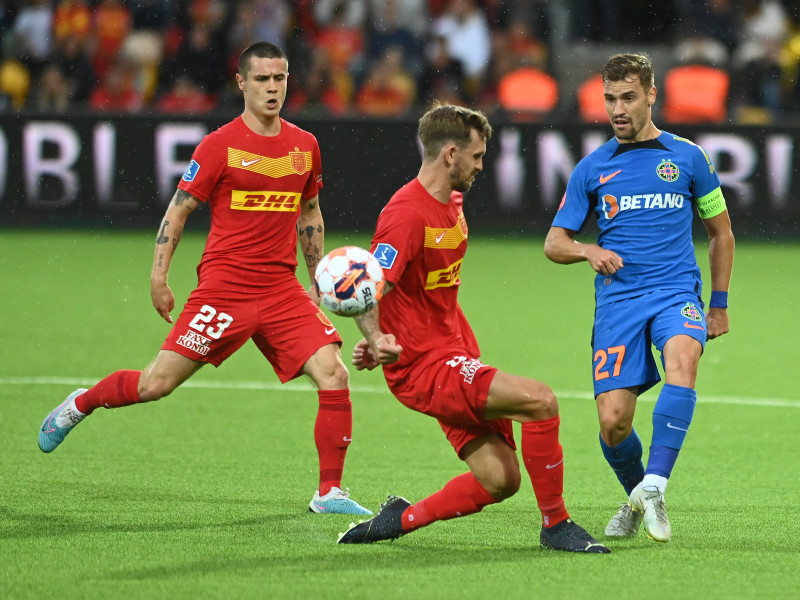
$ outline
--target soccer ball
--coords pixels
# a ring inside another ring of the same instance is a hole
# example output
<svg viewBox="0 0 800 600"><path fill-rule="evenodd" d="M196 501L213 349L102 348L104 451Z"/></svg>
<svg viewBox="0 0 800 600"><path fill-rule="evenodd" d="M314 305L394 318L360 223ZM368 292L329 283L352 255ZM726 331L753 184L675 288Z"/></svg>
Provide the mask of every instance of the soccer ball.
<svg viewBox="0 0 800 600"><path fill-rule="evenodd" d="M382 267L376 258L367 250L354 246L346 246L330 251L319 263L315 272L315 283L322 305L335 314L345 316L355 316L369 312L381 298L384 284Z"/></svg>

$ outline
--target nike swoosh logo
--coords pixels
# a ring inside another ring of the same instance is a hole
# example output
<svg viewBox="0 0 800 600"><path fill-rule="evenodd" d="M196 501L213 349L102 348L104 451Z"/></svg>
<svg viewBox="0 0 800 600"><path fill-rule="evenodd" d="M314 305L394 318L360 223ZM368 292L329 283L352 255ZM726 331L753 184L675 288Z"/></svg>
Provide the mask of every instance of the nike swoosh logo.
<svg viewBox="0 0 800 600"><path fill-rule="evenodd" d="M241 164L242 167L247 167L252 165L260 161L262 159L260 158L255 158L257 159L248 160L242 159Z"/></svg>
<svg viewBox="0 0 800 600"><path fill-rule="evenodd" d="M343 436L343 441L350 442L352 441L352 437Z"/></svg>
<svg viewBox="0 0 800 600"><path fill-rule="evenodd" d="M667 422L666 427L667 425L667 428L688 432L688 429L678 427L671 424L671 422Z"/></svg>
<svg viewBox="0 0 800 600"><path fill-rule="evenodd" d="M442 234L436 236L435 239L436 244L439 244L443 238L446 232L444 231L440 233Z"/></svg>
<svg viewBox="0 0 800 600"><path fill-rule="evenodd" d="M556 463L552 465L546 465L545 469L552 469L563 463L563 457L561 460Z"/></svg>
<svg viewBox="0 0 800 600"><path fill-rule="evenodd" d="M614 177L621 172L621 170L617 170L617 171L607 176L601 175L600 174L599 181L602 185Z"/></svg>
<svg viewBox="0 0 800 600"><path fill-rule="evenodd" d="M700 330L704 331L704 329L702 326L696 325L686 322L684 322L684 326L687 328L691 328Z"/></svg>
<svg viewBox="0 0 800 600"><path fill-rule="evenodd" d="M320 511L325 511L325 507L315 502L313 502L314 506Z"/></svg>
<svg viewBox="0 0 800 600"><path fill-rule="evenodd" d="M326 328L325 331L326 335L329 335L333 334L336 330L336 329L332 327L333 328Z"/></svg>

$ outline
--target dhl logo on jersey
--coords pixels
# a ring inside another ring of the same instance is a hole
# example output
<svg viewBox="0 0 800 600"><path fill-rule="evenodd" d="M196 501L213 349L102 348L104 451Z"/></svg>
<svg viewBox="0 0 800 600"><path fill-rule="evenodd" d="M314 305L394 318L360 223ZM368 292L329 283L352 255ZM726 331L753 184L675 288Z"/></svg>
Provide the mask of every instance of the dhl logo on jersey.
<svg viewBox="0 0 800 600"><path fill-rule="evenodd" d="M228 147L228 167L242 169L275 178L293 175L303 175L311 169L312 163L312 155L310 151L302 152L297 148L284 157L271 158Z"/></svg>
<svg viewBox="0 0 800 600"><path fill-rule="evenodd" d="M444 269L436 271L432 271L428 273L425 287L426 291L442 287L449 287L460 284L460 271L463 259L461 259Z"/></svg>
<svg viewBox="0 0 800 600"><path fill-rule="evenodd" d="M231 210L291 212L297 212L299 207L301 194L293 192L263 191L251 191L231 190Z"/></svg>
<svg viewBox="0 0 800 600"><path fill-rule="evenodd" d="M459 222L451 228L443 228L425 227L425 238L424 245L426 248L449 249L456 249L467 237L463 213L459 215Z"/></svg>

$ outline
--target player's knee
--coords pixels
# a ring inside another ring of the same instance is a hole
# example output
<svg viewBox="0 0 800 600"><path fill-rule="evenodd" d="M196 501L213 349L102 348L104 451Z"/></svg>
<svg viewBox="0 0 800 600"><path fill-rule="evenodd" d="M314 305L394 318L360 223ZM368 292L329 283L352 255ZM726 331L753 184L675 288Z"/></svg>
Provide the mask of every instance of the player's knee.
<svg viewBox="0 0 800 600"><path fill-rule="evenodd" d="M341 360L336 360L325 366L317 375L316 382L320 389L346 389L349 385L349 372Z"/></svg>
<svg viewBox="0 0 800 600"><path fill-rule="evenodd" d="M144 402L154 401L169 395L176 388L173 384L164 378L156 377L147 377L144 373L140 378L138 386L139 401Z"/></svg>
<svg viewBox="0 0 800 600"><path fill-rule="evenodd" d="M533 420L542 420L552 418L558 415L558 401L556 396L552 389L544 383L538 382L531 382L534 384L527 389L524 394L526 401L527 414Z"/></svg>
<svg viewBox="0 0 800 600"><path fill-rule="evenodd" d="M502 469L481 477L480 482L489 494L501 501L513 496L519 489L521 484L521 477L518 469Z"/></svg>
<svg viewBox="0 0 800 600"><path fill-rule="evenodd" d="M610 447L614 447L625 441L632 431L632 425L628 420L622 419L617 414L609 414L605 415L600 415L600 435L604 442Z"/></svg>

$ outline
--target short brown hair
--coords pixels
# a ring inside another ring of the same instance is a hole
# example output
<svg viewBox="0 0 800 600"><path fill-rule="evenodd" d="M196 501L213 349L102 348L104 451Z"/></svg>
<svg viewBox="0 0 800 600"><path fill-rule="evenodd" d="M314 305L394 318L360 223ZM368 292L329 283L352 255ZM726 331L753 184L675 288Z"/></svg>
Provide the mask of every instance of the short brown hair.
<svg viewBox="0 0 800 600"><path fill-rule="evenodd" d="M490 140L492 133L492 128L487 118L482 112L458 106L446 104L437 104L423 115L419 120L418 135L423 148L424 158L429 160L435 158L446 143L453 142L460 148L466 147L470 141L471 130L475 129L484 140Z"/></svg>
<svg viewBox="0 0 800 600"><path fill-rule="evenodd" d="M245 49L240 55L238 62L238 72L245 80L247 77L247 73L250 67L250 59L254 56L260 58L282 58L286 61L288 70L288 59L285 53L277 46L268 42L256 42Z"/></svg>
<svg viewBox="0 0 800 600"><path fill-rule="evenodd" d="M640 82L645 90L649 90L654 84L654 71L652 61L646 53L641 53L621 54L617 54L611 57L604 66L601 71L604 83L611 81L611 82L622 81L632 76L638 77Z"/></svg>

